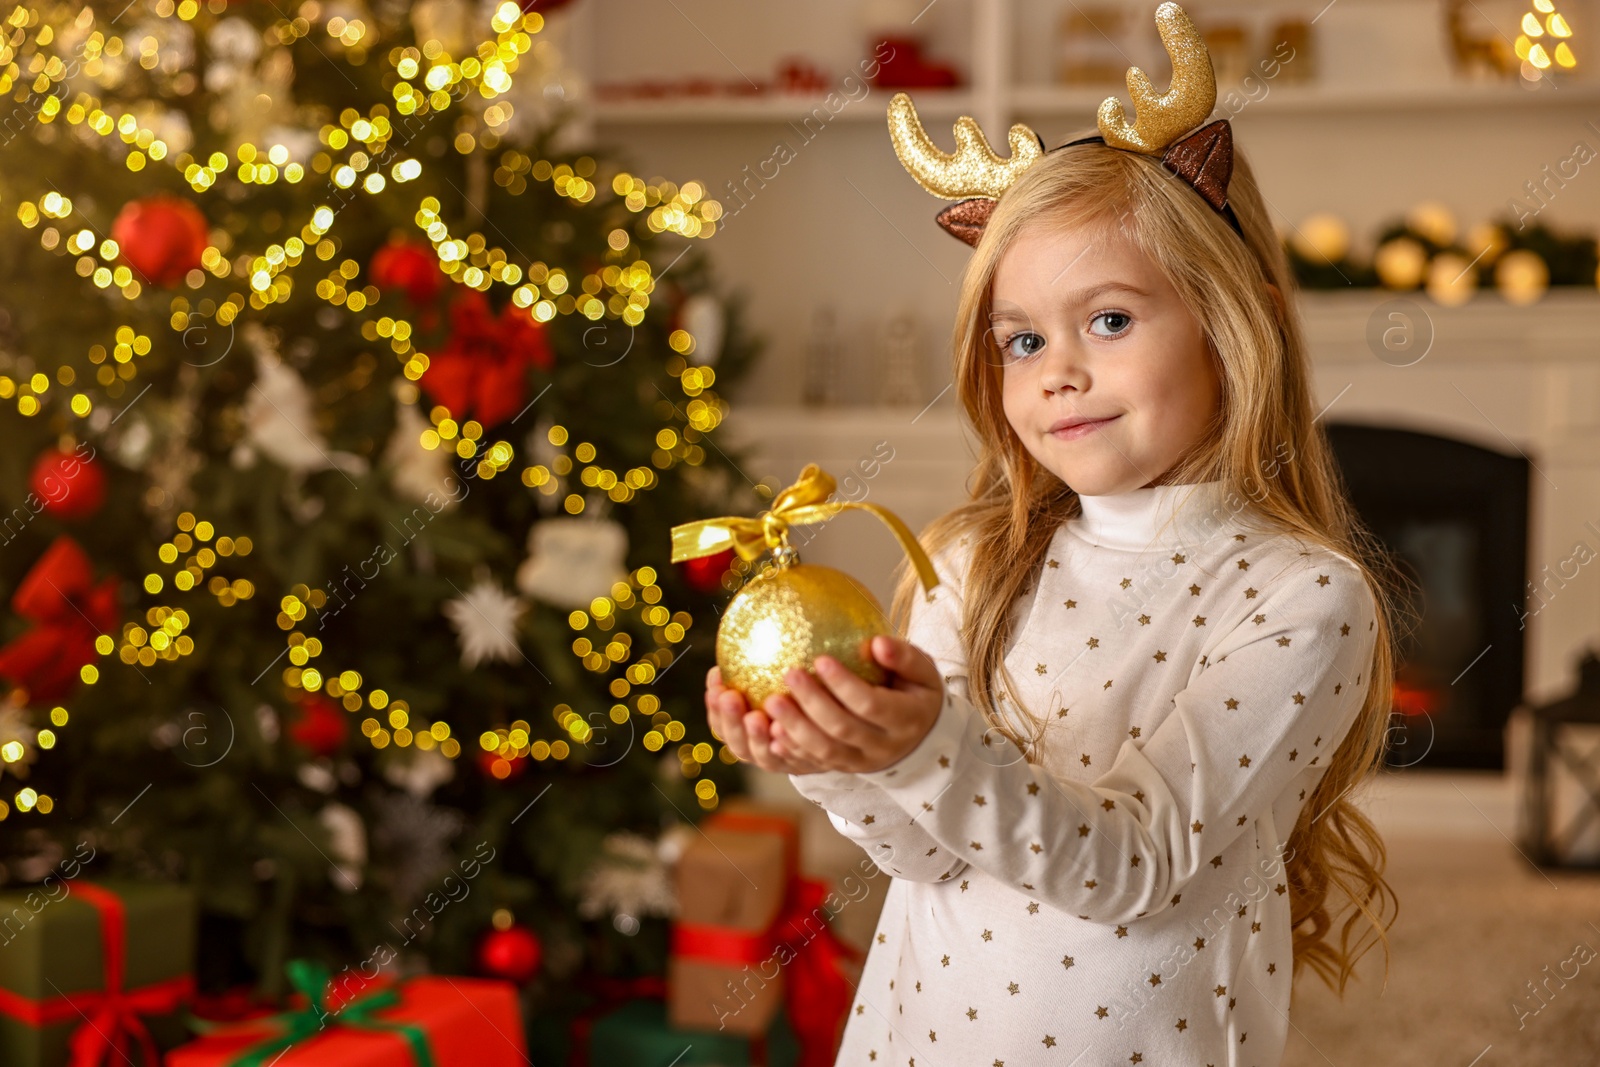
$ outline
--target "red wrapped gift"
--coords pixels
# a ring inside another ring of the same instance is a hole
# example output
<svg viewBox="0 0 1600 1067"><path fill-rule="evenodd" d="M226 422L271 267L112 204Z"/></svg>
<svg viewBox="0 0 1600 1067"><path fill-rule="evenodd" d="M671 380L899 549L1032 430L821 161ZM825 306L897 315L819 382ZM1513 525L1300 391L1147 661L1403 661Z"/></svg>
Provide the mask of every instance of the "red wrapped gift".
<svg viewBox="0 0 1600 1067"><path fill-rule="evenodd" d="M339 1004L325 998L328 971L302 961L290 963L290 978L310 1002L304 1009L219 1027L168 1054L166 1067L377 1067L523 1067L528 1062L516 988L508 982L441 976L418 977L397 985L370 986Z"/></svg>

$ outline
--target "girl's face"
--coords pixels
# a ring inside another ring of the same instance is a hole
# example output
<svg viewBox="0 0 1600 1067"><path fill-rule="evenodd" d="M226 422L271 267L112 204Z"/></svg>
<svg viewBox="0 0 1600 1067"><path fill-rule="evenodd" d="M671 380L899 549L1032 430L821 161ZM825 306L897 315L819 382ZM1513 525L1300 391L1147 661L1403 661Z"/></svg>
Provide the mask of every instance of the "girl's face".
<svg viewBox="0 0 1600 1067"><path fill-rule="evenodd" d="M1053 227L1026 228L1002 255L994 277L991 331L1003 370L1003 405L1008 421L1032 457L1081 495L1117 494L1156 483L1200 439L1219 404L1221 387L1199 324L1157 267L1119 227Z"/></svg>

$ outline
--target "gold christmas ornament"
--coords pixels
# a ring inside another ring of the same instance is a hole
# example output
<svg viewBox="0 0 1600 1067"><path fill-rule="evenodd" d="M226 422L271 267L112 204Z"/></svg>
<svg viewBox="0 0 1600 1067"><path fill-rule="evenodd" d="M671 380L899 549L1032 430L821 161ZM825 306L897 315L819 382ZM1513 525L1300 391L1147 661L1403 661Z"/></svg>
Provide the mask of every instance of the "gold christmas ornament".
<svg viewBox="0 0 1600 1067"><path fill-rule="evenodd" d="M717 631L717 659L725 685L743 692L751 707L760 707L771 694L789 692L782 675L790 667L810 668L818 655L831 655L871 684L884 684L886 673L870 654L870 641L873 635L894 633L875 596L848 575L831 567L796 563L784 564L781 548L772 567L748 582L728 604Z"/></svg>
<svg viewBox="0 0 1600 1067"><path fill-rule="evenodd" d="M1313 262L1319 261L1334 264L1342 261L1349 252L1351 245L1350 227L1339 215L1319 211L1308 216L1295 228L1290 240L1298 253L1304 258Z"/></svg>
<svg viewBox="0 0 1600 1067"><path fill-rule="evenodd" d="M1469 229L1465 237L1465 250L1477 264L1486 268L1492 265L1496 259L1508 246L1508 239L1502 227L1492 222L1479 222Z"/></svg>
<svg viewBox="0 0 1600 1067"><path fill-rule="evenodd" d="M1534 251L1527 249L1509 251L1499 259L1494 272L1496 286L1506 300L1517 306L1527 306L1537 302L1544 295L1549 283L1549 271L1543 259Z"/></svg>
<svg viewBox="0 0 1600 1067"><path fill-rule="evenodd" d="M1433 258L1428 267L1426 290L1432 299L1444 306L1461 306L1470 301L1478 287L1478 274L1476 266L1465 256L1452 252L1443 252Z"/></svg>
<svg viewBox="0 0 1600 1067"><path fill-rule="evenodd" d="M1374 259L1374 266L1384 287L1397 290L1409 290L1417 288L1425 277L1429 257L1425 248L1415 239L1402 236L1387 241L1377 249Z"/></svg>
<svg viewBox="0 0 1600 1067"><path fill-rule="evenodd" d="M1458 224L1453 212L1444 204L1434 201L1426 201L1413 206L1406 214L1406 223L1414 230L1420 233L1439 246L1448 246L1454 242L1458 229Z"/></svg>
<svg viewBox="0 0 1600 1067"><path fill-rule="evenodd" d="M760 707L770 695L789 692L782 675L790 666L809 670L818 655L831 655L872 684L883 684L887 675L871 656L870 641L875 634L894 634L876 598L855 580L834 568L800 563L786 536L789 526L823 522L850 508L869 511L888 525L911 561L925 590L930 591L940 583L930 560L909 528L888 509L869 503L831 500L836 481L814 463L805 465L797 482L776 496L773 507L755 519L733 516L702 520L672 527L673 563L732 549L749 562L770 549L773 563L742 587L723 612L717 635L717 660L725 686L743 692L751 707Z"/></svg>

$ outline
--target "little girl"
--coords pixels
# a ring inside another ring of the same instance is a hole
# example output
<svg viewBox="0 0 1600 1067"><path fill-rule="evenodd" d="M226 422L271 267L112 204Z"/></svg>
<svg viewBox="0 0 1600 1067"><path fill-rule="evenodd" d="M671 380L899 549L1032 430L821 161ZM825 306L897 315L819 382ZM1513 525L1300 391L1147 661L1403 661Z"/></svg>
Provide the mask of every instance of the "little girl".
<svg viewBox="0 0 1600 1067"><path fill-rule="evenodd" d="M908 569L891 612L907 638L875 637L872 655L893 673L888 686L870 686L828 656L785 677L792 692L753 710L711 670L706 699L712 728L740 758L783 773L893 877L844 1032L838 1065L1278 1065L1286 1042L1292 980L1307 965L1341 993L1372 932L1387 946L1383 842L1348 794L1381 763L1392 694L1391 577L1383 552L1353 515L1315 415L1291 276L1248 164L1234 156L1225 119L1182 139L1214 106L1210 63L1180 8L1167 3L1156 16L1175 66L1172 93L1142 100L1132 130L1103 108L1098 136L1037 152L1013 130L1010 180L987 185L940 216L941 224L975 246L958 305L954 376L963 408L982 445L969 501L930 525L923 538L942 583L924 597ZM902 159L925 186L955 200L996 160L950 159L931 147L912 111L895 136Z"/></svg>

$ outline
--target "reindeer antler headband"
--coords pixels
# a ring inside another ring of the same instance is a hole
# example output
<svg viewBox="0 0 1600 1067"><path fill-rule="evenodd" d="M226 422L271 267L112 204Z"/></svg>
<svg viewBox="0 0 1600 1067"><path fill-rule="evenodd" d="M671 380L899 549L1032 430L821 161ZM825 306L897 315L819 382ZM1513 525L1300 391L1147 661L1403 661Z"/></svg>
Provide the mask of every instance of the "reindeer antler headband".
<svg viewBox="0 0 1600 1067"><path fill-rule="evenodd" d="M1243 237L1242 230L1226 196L1234 159L1231 126L1225 118L1186 133L1209 116L1216 101L1215 75L1203 39L1183 9L1169 0L1158 7L1154 17L1174 71L1168 92L1159 94L1141 68L1130 67L1125 78L1137 113L1130 126L1119 99L1106 97L1098 112L1099 135L1076 139L1050 151L1097 140L1117 149L1159 156L1165 168L1185 180ZM1026 124L1014 124L1009 131L1010 159L996 156L973 118L962 115L953 125L957 149L952 155L937 148L926 133L907 93L894 94L888 108L888 123L896 154L907 171L931 194L958 202L940 211L936 220L946 231L975 247L999 197L1046 152L1042 139Z"/></svg>

